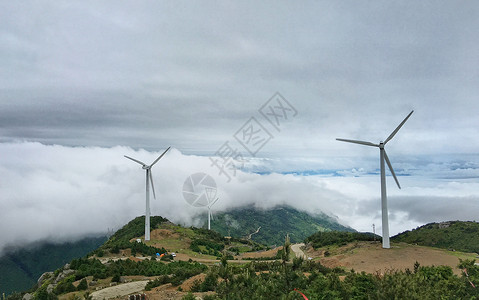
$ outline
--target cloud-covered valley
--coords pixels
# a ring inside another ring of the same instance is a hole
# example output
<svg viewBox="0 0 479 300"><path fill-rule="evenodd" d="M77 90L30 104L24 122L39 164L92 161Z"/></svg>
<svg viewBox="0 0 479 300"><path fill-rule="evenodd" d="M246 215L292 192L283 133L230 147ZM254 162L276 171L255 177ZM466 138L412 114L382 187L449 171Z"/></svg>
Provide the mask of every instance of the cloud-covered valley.
<svg viewBox="0 0 479 300"><path fill-rule="evenodd" d="M22 245L41 240L60 241L74 240L87 235L104 233L109 229L117 229L136 216L143 215L145 210L145 174L140 165L125 159L124 154L148 163L152 162L164 149L154 152L119 146L109 148L91 147L70 147L29 142L0 143L0 189L2 193L0 199L0 239L1 250L8 246ZM222 211L247 205L262 208L269 208L278 205L288 205L310 213L324 212L337 217L340 222L361 231L370 231L374 222L380 233L379 175L373 174L376 170L335 169L333 173L321 172L322 163L312 160L309 164L304 161L281 164L281 160L252 159L245 164L244 170L237 170L231 182L215 168L208 157L182 154L179 150L173 148L152 169L157 198L151 201L152 214L164 216L174 222L185 225L200 225L206 209L193 207L184 200L182 190L186 178L193 173L204 172L213 177L217 183L219 200L214 209ZM477 166L468 165L463 171L466 176L456 176L459 167L449 171L453 176L449 179L443 178L451 164L438 164L429 172L431 165L426 163L427 168L417 170L407 176L398 176L404 189L398 190L389 175L388 182L391 230L392 234L413 228L426 222L452 220L473 220L479 213L479 183L470 177L479 173ZM290 172L278 169L290 164ZM451 206L461 206L462 210L451 210ZM339 159L337 165L348 164ZM301 174L302 170L317 170Z"/></svg>

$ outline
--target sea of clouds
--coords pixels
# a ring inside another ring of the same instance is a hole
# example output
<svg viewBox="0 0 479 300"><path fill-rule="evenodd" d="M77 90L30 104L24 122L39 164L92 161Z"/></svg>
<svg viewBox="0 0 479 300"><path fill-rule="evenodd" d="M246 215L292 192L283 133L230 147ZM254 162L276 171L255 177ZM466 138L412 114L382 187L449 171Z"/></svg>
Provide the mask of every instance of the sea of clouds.
<svg viewBox="0 0 479 300"><path fill-rule="evenodd" d="M57 242L72 241L88 235L103 234L109 229L118 229L136 216L145 215L145 172L140 165L126 159L124 154L150 164L164 151L152 152L119 146L109 148L91 147L70 147L29 142L0 143L0 253L7 247L26 245L30 243L46 240ZM150 198L152 215L161 215L176 223L199 226L204 222L205 209L192 206L185 201L182 194L184 181L192 174L202 172L213 177L218 187L218 201L213 209L220 211L246 206L265 209L280 205L287 205L312 214L322 211L337 218L339 222L360 231L372 231L372 224L376 223L376 232L381 233L378 163L375 159L365 159L361 162L366 168L347 168L349 160L325 160L282 158L269 159L255 158L247 160L242 170L236 170L236 175L230 181L213 166L209 157L183 154L173 147L152 169L157 199ZM398 190L391 176L387 176L390 214L390 230L392 234L412 229L427 222L453 220L474 220L479 214L479 194L478 165L464 160L433 161L419 158L413 164L402 157L394 164L403 189ZM345 168L333 169L334 165Z"/></svg>

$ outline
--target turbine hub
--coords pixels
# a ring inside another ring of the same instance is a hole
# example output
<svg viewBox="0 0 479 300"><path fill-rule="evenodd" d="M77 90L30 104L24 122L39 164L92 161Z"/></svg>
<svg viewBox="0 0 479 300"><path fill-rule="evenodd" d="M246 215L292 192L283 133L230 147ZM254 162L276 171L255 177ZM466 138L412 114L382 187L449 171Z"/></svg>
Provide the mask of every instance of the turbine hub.
<svg viewBox="0 0 479 300"><path fill-rule="evenodd" d="M144 165L143 164L142 169L147 170L151 167Z"/></svg>

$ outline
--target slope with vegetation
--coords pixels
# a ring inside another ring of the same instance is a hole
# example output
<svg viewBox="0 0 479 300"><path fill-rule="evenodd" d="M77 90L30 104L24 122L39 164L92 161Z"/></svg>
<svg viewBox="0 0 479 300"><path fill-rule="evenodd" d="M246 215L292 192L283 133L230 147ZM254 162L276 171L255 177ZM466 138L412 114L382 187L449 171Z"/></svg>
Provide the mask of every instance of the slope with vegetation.
<svg viewBox="0 0 479 300"><path fill-rule="evenodd" d="M109 257L127 253L133 256L153 256L169 252L180 252L192 256L193 253L205 255L203 258L219 258L225 255L230 256L244 252L256 251L266 249L266 247L253 241L235 238L226 238L217 232L201 228L189 227L184 227L171 223L166 219L158 216L154 216L150 218L151 234L151 240L138 243L137 240L143 238L144 228L144 216L134 219L118 231L103 245L98 249L91 253L98 257Z"/></svg>
<svg viewBox="0 0 479 300"><path fill-rule="evenodd" d="M340 224L333 218L325 214L321 214L311 215L287 206L283 206L267 210L263 210L252 208L242 208L222 213L215 214L215 219L211 224L212 229L224 235L235 237L251 237L251 240L266 245L281 245L284 241L285 236L289 233L292 243L302 242L305 238L318 231L343 231L354 232L354 230Z"/></svg>
<svg viewBox="0 0 479 300"><path fill-rule="evenodd" d="M391 238L393 242L403 242L411 244L416 244L420 245L468 252L479 253L479 223L475 222L453 221L448 222L436 223L430 223L410 231L406 231Z"/></svg>
<svg viewBox="0 0 479 300"><path fill-rule="evenodd" d="M310 236L305 239L305 243L310 244L314 248L318 248L322 247L335 245L336 246L343 246L349 243L359 241L380 241L381 237L373 234L373 233L346 232L332 231L330 232L318 232Z"/></svg>
<svg viewBox="0 0 479 300"><path fill-rule="evenodd" d="M144 236L145 224L145 216L141 216L134 219L120 229L114 234L98 249L93 252L96 256L101 257L107 252L114 254L120 253L120 250L126 249L130 249L134 257L137 253L147 256L152 256L159 252L161 254L167 251L163 248L158 249L143 243L137 243L135 239ZM159 216L152 216L150 219L150 228L153 229L158 228L163 223L168 222L168 220Z"/></svg>
<svg viewBox="0 0 479 300"><path fill-rule="evenodd" d="M477 289L472 286L471 282L479 283L479 267L473 265L472 261L462 261L460 267L467 268L470 277L454 275L450 267L438 266L427 266L413 265L411 270L401 271L391 271L382 275L351 272L346 272L337 268L333 269L327 268L318 263L309 261L305 262L300 259L295 259L291 262L280 261L273 263L266 263L254 262L245 266L234 266L225 262L218 266L211 267L208 271L205 279L193 286L193 291L215 291L216 295L212 299L303 299L300 292L310 299L438 299L438 295L442 299L477 299L479 293Z"/></svg>
<svg viewBox="0 0 479 300"><path fill-rule="evenodd" d="M7 295L15 291L22 291L29 288L36 283L42 273L61 267L74 258L79 258L96 249L106 240L106 236L92 237L82 239L75 242L69 242L60 244L46 243L34 245L10 251L0 257L0 294L4 293Z"/></svg>

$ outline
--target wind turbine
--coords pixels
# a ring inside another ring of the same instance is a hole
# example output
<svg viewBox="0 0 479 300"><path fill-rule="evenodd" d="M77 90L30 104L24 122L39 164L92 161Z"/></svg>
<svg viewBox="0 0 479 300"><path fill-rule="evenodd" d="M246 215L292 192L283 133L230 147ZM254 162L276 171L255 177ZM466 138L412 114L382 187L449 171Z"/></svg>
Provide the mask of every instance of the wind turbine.
<svg viewBox="0 0 479 300"><path fill-rule="evenodd" d="M146 170L146 202L145 225L145 241L149 241L150 239L150 198L149 185L151 181L151 185L153 193L154 198L156 199L155 189L154 188L152 174L151 169L166 153L170 148L169 146L151 165L148 165L140 161L125 155L124 156L129 159L137 163L141 164L143 169Z"/></svg>
<svg viewBox="0 0 479 300"><path fill-rule="evenodd" d="M211 230L210 224L210 220L213 219L213 214L212 216L211 208L219 199L220 198L216 198L215 200L207 205L208 211L208 230Z"/></svg>
<svg viewBox="0 0 479 300"><path fill-rule="evenodd" d="M403 121L399 125L389 136L384 142L381 140L379 144L375 144L370 142L355 140L337 138L336 140L346 142L354 143L369 146L379 147L380 151L380 158L381 180L381 197L382 219L382 230L383 248L390 248L389 231L387 200L386 188L385 167L384 162L385 160L390 170L399 189L401 188L392 166L384 148L387 143L391 140L404 124L412 114L415 111L411 111Z"/></svg>

